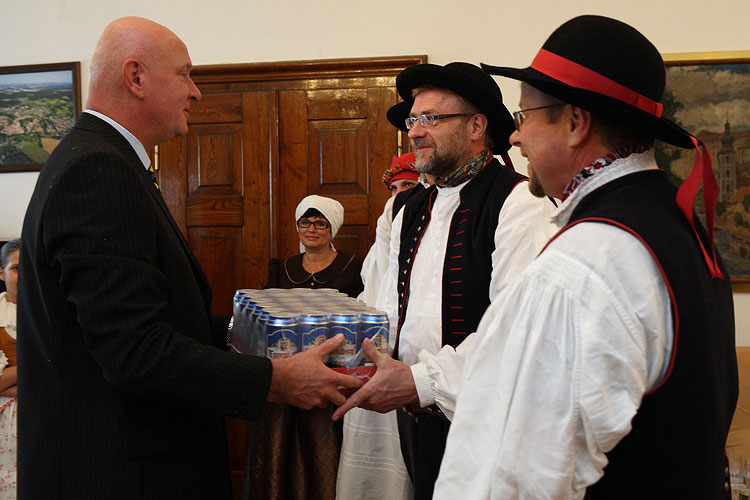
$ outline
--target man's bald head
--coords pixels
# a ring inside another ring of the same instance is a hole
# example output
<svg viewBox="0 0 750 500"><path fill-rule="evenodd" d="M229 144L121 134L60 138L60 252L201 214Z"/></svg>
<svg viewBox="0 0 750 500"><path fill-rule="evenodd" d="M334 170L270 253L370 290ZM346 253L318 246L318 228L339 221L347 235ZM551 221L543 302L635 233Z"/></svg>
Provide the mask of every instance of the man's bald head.
<svg viewBox="0 0 750 500"><path fill-rule="evenodd" d="M90 63L91 74L87 107L105 114L127 128L147 147L187 131L186 116L189 112L190 102L200 98L200 93L189 76L191 62L185 45L174 33L165 27L148 19L137 17L123 17L112 22L105 29L100 38Z"/></svg>
<svg viewBox="0 0 750 500"><path fill-rule="evenodd" d="M99 40L90 62L90 95L97 99L100 93L105 93L107 97L113 97L109 94L122 88L122 65L127 59L132 58L136 59L147 65L152 64L157 57L159 52L164 50L166 44L182 43L174 33L165 27L148 19L137 17L123 17L112 22L106 27Z"/></svg>

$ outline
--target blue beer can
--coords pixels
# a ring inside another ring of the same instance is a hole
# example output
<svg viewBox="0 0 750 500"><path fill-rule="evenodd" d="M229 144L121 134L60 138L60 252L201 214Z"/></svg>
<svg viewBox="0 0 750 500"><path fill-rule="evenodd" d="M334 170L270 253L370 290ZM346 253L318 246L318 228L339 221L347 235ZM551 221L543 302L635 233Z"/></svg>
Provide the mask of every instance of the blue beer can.
<svg viewBox="0 0 750 500"><path fill-rule="evenodd" d="M288 358L299 351L299 325L296 316L291 312L268 312L268 318L265 325L266 351L268 359L283 359Z"/></svg>
<svg viewBox="0 0 750 500"><path fill-rule="evenodd" d="M387 314L383 311L371 310L367 310L359 312L359 318L360 322L357 346L358 351L361 350L364 338L369 338L378 351L384 354L388 355L389 322ZM365 364L371 364L369 361Z"/></svg>
<svg viewBox="0 0 750 500"><path fill-rule="evenodd" d="M327 313L323 312L307 312L299 316L299 334L301 342L301 352L321 344L329 338L329 319Z"/></svg>
<svg viewBox="0 0 750 500"><path fill-rule="evenodd" d="M333 337L340 333L344 335L344 342L339 348L330 353L328 364L335 367L339 367L352 366L357 352L357 345L359 326L359 319L356 312L347 310L334 312L330 314L330 336Z"/></svg>
<svg viewBox="0 0 750 500"><path fill-rule="evenodd" d="M237 311L234 318L231 337L233 345L241 352L248 352L251 346L249 341L250 333L248 327L247 315L248 313L248 305L250 302L250 298L244 294L239 297L237 304Z"/></svg>

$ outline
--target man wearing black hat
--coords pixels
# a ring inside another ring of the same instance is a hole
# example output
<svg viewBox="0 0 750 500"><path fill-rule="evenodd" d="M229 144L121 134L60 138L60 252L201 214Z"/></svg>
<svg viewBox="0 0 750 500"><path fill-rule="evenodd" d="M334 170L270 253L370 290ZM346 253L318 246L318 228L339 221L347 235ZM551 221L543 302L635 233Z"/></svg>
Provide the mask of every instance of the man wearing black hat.
<svg viewBox="0 0 750 500"><path fill-rule="evenodd" d="M737 386L732 295L727 273L713 245L713 215L717 192L708 154L699 155L693 171L678 191L656 165L652 149L655 137L682 147L702 146L696 138L661 116L666 73L658 50L634 28L613 19L583 15L564 24L551 35L528 69L483 66L488 72L523 81L515 131L509 140L528 158L532 192L563 199L553 218L561 229L542 253L487 311L478 331L478 340L466 364L459 400L434 498L439 499L510 498L563 499L600 498L611 499L730 498L724 445L737 398ZM692 206L702 178L708 233L696 218Z"/></svg>
<svg viewBox="0 0 750 500"><path fill-rule="evenodd" d="M454 406L463 361L483 312L507 283L531 261L552 234L549 218L554 207L550 201L537 199L530 195L525 178L507 165L508 138L513 129L512 117L502 103L502 95L494 79L473 64L457 62L442 66L424 64L405 69L395 81L402 99L412 102L410 116L405 121L416 157L416 170L434 176L436 186L423 190L408 190L411 196L393 221L390 264L376 304L390 313L395 360L377 354L366 344L365 351L376 363L379 369L364 391L357 392L334 415L335 419L354 405L383 412L409 405L420 412L415 420L400 410L398 417L402 451L418 499L431 499ZM505 156L506 166L494 159L492 153Z"/></svg>

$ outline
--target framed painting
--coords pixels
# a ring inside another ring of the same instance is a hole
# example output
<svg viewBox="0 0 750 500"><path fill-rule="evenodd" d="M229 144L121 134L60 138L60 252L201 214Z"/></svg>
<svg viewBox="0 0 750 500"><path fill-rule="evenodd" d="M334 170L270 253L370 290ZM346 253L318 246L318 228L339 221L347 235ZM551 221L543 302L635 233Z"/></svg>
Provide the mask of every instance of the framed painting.
<svg viewBox="0 0 750 500"><path fill-rule="evenodd" d="M0 67L0 172L17 172L38 171L51 152L70 129L81 112L80 75L80 62L75 62L62 63Z"/></svg>
<svg viewBox="0 0 750 500"><path fill-rule="evenodd" d="M665 94L663 100L665 117L677 123L705 143L709 151L719 190L715 222L715 241L730 274L734 291L750 292L750 51L663 54L667 73ZM695 157L695 150L680 149L664 143L657 143L655 150L658 162L676 184L680 184L691 170ZM702 194L700 193L694 208L705 223Z"/></svg>

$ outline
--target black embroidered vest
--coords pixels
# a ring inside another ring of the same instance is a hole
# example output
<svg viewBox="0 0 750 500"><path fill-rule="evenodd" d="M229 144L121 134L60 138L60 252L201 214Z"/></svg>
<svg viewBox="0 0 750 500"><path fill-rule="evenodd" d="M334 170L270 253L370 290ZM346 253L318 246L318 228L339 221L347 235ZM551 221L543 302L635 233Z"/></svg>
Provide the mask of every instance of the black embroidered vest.
<svg viewBox="0 0 750 500"><path fill-rule="evenodd" d="M475 331L484 312L489 305L489 290L492 268L491 254L495 248L494 236L500 211L505 200L515 186L528 178L493 160L461 189L459 206L452 217L443 270L442 311L442 345L458 346L468 334ZM405 200L399 259L398 289L399 305L398 333L395 344L393 357L398 358L398 342L401 329L407 315L409 296L409 282L414 259L418 251L420 241L430 222L431 209L437 196L437 187L432 186L424 190L413 189L399 201Z"/></svg>
<svg viewBox="0 0 750 500"><path fill-rule="evenodd" d="M657 262L672 298L671 305L674 328L674 344L670 366L663 381L643 398L639 409L632 422L632 430L606 455L609 462L600 481L588 489L587 499L708 499L729 498L726 471L725 443L738 395L732 290L728 279L714 279L710 277L694 234L675 202L676 188L670 184L662 171L647 171L627 175L605 185L584 198L574 211L569 224L560 233L579 222L596 221L611 224L631 233L641 241ZM705 231L696 218L696 225L706 246ZM627 262L611 262L612 266L628 266ZM721 271L728 276L720 258ZM580 249L586 253L596 249Z"/></svg>

